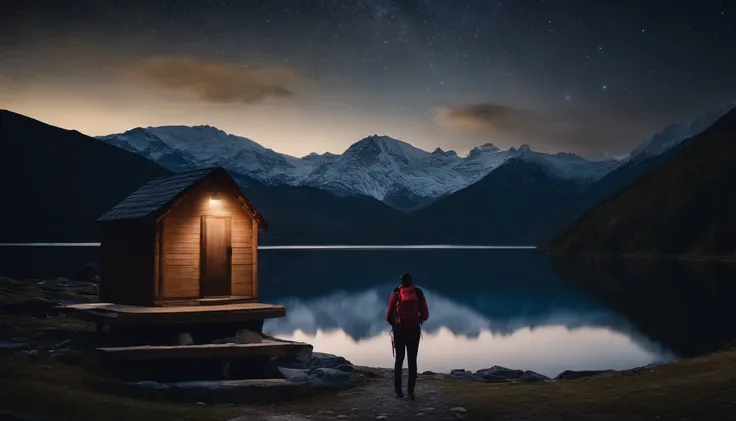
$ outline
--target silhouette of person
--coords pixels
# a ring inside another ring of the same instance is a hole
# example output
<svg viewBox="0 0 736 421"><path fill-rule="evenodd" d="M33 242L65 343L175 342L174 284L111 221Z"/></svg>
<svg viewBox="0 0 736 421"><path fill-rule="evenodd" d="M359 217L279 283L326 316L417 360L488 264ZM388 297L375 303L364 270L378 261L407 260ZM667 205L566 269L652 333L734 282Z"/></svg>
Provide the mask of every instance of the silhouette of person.
<svg viewBox="0 0 736 421"><path fill-rule="evenodd" d="M386 320L393 327L391 332L393 347L395 351L394 380L396 396L400 399L404 397L402 389L402 369L405 356L407 356L407 362L409 371L407 392L409 400L414 400L414 394L417 375L417 359L419 344L421 336L421 325L429 318L429 313L426 299L422 290L413 285L413 279L411 273L406 273L400 277L400 286L394 289L390 297L389 304L386 314Z"/></svg>

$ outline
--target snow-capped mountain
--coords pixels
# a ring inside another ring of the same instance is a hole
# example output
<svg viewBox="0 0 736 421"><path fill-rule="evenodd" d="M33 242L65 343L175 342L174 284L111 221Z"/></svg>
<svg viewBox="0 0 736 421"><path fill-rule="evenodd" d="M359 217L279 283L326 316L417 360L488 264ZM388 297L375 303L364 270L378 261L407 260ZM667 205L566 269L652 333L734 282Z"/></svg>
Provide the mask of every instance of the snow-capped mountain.
<svg viewBox="0 0 736 421"><path fill-rule="evenodd" d="M135 128L124 133L104 136L99 138L109 143L144 156L173 171L178 171L215 166L222 166L231 171L246 175L269 184L295 184L311 172L313 165L309 159L302 159L275 152L247 138L228 134L212 126L163 126L159 127ZM321 156L328 161L329 157Z"/></svg>
<svg viewBox="0 0 736 421"><path fill-rule="evenodd" d="M374 135L363 139L350 146L337 160L319 166L308 176L302 180L301 184L325 189L341 195L361 194L370 196L400 208L407 208L410 202L426 201L461 188L469 184L466 178L452 170L454 164L458 163L462 158L444 155L440 158L436 155L414 147L408 143L385 136Z"/></svg>
<svg viewBox="0 0 736 421"><path fill-rule="evenodd" d="M455 151L444 151L439 148L430 153L399 140L386 136L371 135L353 144L342 154L312 154L299 158L276 152L247 138L228 134L211 126L163 126L133 129L121 134L113 134L100 137L104 141L146 157L174 171L180 171L211 166L222 166L233 172L246 175L271 185L309 186L326 190L338 195L364 195L373 197L397 208L411 210L473 184L510 159L515 157L540 164L557 177L583 183L594 182L615 168L618 162L612 159L593 161L571 154L546 154L533 151L528 145L503 151L489 143L472 149L467 157L459 157Z"/></svg>
<svg viewBox="0 0 736 421"><path fill-rule="evenodd" d="M644 142L632 151L628 160L635 162L639 161L648 157L660 155L687 140L699 134L715 123L719 119L736 106L736 104L729 104L724 107L708 112L688 121L677 124L670 125L662 131L656 134L650 139Z"/></svg>

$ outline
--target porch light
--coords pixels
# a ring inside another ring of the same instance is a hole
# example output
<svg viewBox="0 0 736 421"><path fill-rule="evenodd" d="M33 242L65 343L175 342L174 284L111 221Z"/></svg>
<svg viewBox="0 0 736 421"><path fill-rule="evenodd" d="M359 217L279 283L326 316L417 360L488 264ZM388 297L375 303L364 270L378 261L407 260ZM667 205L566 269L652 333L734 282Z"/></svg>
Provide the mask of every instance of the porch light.
<svg viewBox="0 0 736 421"><path fill-rule="evenodd" d="M210 205L215 205L219 202L220 198L220 197L219 193L215 192L213 192L210 197L209 201Z"/></svg>

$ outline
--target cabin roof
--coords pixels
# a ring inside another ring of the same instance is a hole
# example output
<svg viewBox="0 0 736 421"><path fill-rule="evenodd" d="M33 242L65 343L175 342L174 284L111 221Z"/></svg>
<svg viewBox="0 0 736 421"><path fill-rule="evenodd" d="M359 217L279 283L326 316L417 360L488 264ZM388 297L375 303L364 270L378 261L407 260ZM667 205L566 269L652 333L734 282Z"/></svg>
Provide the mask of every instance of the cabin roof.
<svg viewBox="0 0 736 421"><path fill-rule="evenodd" d="M132 220L156 217L164 213L173 206L176 200L203 180L215 174L224 174L256 217L260 226L266 228L267 224L252 204L240 190L237 184L223 167L215 167L174 174L170 176L157 177L143 185L97 219L98 222Z"/></svg>

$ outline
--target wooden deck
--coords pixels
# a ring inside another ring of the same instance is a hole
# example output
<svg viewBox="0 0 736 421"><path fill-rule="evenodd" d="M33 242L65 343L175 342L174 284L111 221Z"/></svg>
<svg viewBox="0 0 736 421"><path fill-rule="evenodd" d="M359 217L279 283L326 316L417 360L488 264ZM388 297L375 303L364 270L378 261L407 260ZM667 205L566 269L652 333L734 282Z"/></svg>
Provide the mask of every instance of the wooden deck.
<svg viewBox="0 0 736 421"><path fill-rule="evenodd" d="M236 344L214 344L167 346L138 346L107 348L98 348L97 352L101 358L107 361L161 359L226 358L260 356L270 356L295 359L308 359L312 351L312 345L306 343L277 340L265 340L258 343Z"/></svg>
<svg viewBox="0 0 736 421"><path fill-rule="evenodd" d="M209 323L225 323L253 321L284 317L287 313L284 306L261 303L241 303L212 305L149 307L124 305L109 303L84 303L59 306L60 310L69 316L102 324L113 325L163 325Z"/></svg>

